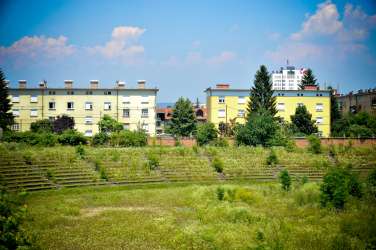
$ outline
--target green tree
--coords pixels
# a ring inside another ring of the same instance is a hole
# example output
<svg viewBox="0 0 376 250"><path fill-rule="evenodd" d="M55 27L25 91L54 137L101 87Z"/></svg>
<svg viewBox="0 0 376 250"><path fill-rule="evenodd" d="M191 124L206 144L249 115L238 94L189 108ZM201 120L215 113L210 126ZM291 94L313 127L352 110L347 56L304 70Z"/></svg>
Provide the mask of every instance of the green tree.
<svg viewBox="0 0 376 250"><path fill-rule="evenodd" d="M316 125L314 120L311 120L312 116L304 105L299 105L296 109L295 114L291 116L291 121L292 123L295 127L297 131L305 134L308 135L319 132L318 131L318 129Z"/></svg>
<svg viewBox="0 0 376 250"><path fill-rule="evenodd" d="M8 87L6 81L5 76L2 70L0 68L0 126L5 132L5 130L9 130L10 125L14 124L14 119L13 114L9 112L11 110L11 106L9 98Z"/></svg>
<svg viewBox="0 0 376 250"><path fill-rule="evenodd" d="M252 113L249 117L249 119L245 125L238 125L235 130L235 135L236 141L238 145L248 145L255 146L259 145L266 146L270 146L273 139L276 134L279 127L275 119L268 111L264 110L260 110L260 111L256 113Z"/></svg>
<svg viewBox="0 0 376 250"><path fill-rule="evenodd" d="M280 182L282 186L282 189L286 190L284 191L289 191L291 186L291 178L289 174L288 170L285 169L281 171L279 175Z"/></svg>
<svg viewBox="0 0 376 250"><path fill-rule="evenodd" d="M305 71L300 84L299 83L299 88L303 90L305 86L310 85L312 85L317 86L316 82L317 80L313 74L312 70L310 69L308 69Z"/></svg>
<svg viewBox="0 0 376 250"><path fill-rule="evenodd" d="M104 115L100 121L98 122L99 130L100 132L109 133L120 131L123 129L123 125L119 122L117 121L113 118L108 115Z"/></svg>
<svg viewBox="0 0 376 250"><path fill-rule="evenodd" d="M196 140L197 138L197 144L201 146L209 143L214 140L218 137L218 130L216 129L214 124L210 122L206 122L208 123L199 124L197 127Z"/></svg>
<svg viewBox="0 0 376 250"><path fill-rule="evenodd" d="M49 133L53 132L53 123L48 119L44 119L33 122L32 122L30 126L30 130L33 132L39 133L43 133L44 132Z"/></svg>
<svg viewBox="0 0 376 250"><path fill-rule="evenodd" d="M277 114L276 105L276 98L277 97L273 96L274 91L272 89L272 84L271 77L265 65L261 65L259 70L255 73L254 85L250 91L250 99L248 103L247 110L248 114L247 119L248 121L250 118L252 113L257 112L261 110L268 111L270 115L274 116Z"/></svg>
<svg viewBox="0 0 376 250"><path fill-rule="evenodd" d="M332 125L332 135L334 136L359 137L363 138L376 136L376 117L365 112L361 112L354 114L350 113L342 117L338 120Z"/></svg>
<svg viewBox="0 0 376 250"><path fill-rule="evenodd" d="M57 133L61 133L65 131L66 130L70 130L74 129L75 124L74 119L73 117L70 117L66 115L61 115L63 116L58 116L56 120L54 120L53 127L54 132Z"/></svg>
<svg viewBox="0 0 376 250"><path fill-rule="evenodd" d="M196 129L196 119L192 104L189 99L185 99L182 97L180 97L174 106L171 121L170 123L167 131L175 136L189 136L195 133Z"/></svg>
<svg viewBox="0 0 376 250"><path fill-rule="evenodd" d="M334 89L330 86L329 85L328 90L330 90L330 98L331 110L330 114L331 120L331 124L333 124L338 120L341 118L341 114L339 110L337 98L335 96Z"/></svg>

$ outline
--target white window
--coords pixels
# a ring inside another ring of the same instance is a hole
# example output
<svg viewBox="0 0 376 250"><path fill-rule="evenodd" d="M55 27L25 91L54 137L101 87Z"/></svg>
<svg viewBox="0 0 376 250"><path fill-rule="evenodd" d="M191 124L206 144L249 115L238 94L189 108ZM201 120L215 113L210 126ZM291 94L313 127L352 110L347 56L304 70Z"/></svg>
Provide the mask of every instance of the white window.
<svg viewBox="0 0 376 250"><path fill-rule="evenodd" d="M149 128L148 124L144 124L146 123L142 124L142 129L147 132L148 132L148 128Z"/></svg>
<svg viewBox="0 0 376 250"><path fill-rule="evenodd" d="M245 97L239 96L238 99L238 104L245 104L246 102L246 101Z"/></svg>
<svg viewBox="0 0 376 250"><path fill-rule="evenodd" d="M111 110L111 102L104 102L104 110Z"/></svg>
<svg viewBox="0 0 376 250"><path fill-rule="evenodd" d="M219 96L218 99L218 103L225 103L225 97L223 96Z"/></svg>
<svg viewBox="0 0 376 250"><path fill-rule="evenodd" d="M304 104L302 103L297 103L297 106L300 107L304 106Z"/></svg>
<svg viewBox="0 0 376 250"><path fill-rule="evenodd" d="M128 109L123 109L123 117L128 118L130 117L130 110Z"/></svg>
<svg viewBox="0 0 376 250"><path fill-rule="evenodd" d="M222 109L218 110L218 117L222 118L225 117L225 109Z"/></svg>
<svg viewBox="0 0 376 250"><path fill-rule="evenodd" d="M323 124L323 117L316 117L316 123L319 124Z"/></svg>
<svg viewBox="0 0 376 250"><path fill-rule="evenodd" d="M49 102L49 109L51 110L55 110L55 102Z"/></svg>
<svg viewBox="0 0 376 250"><path fill-rule="evenodd" d="M18 95L14 95L13 97L12 95L12 102L15 103L19 102L19 96Z"/></svg>
<svg viewBox="0 0 376 250"><path fill-rule="evenodd" d="M245 110L241 109L239 109L238 112L238 117L244 117L245 115Z"/></svg>
<svg viewBox="0 0 376 250"><path fill-rule="evenodd" d="M280 111L284 111L285 109L285 104L283 103L278 103L277 106L277 110Z"/></svg>
<svg viewBox="0 0 376 250"><path fill-rule="evenodd" d="M130 126L130 124L128 123L124 123L123 125L123 129L128 130L129 130Z"/></svg>
<svg viewBox="0 0 376 250"><path fill-rule="evenodd" d="M122 99L123 104L130 104L130 96L123 96Z"/></svg>
<svg viewBox="0 0 376 250"><path fill-rule="evenodd" d="M91 102L85 102L85 110L92 110L93 108L93 103Z"/></svg>
<svg viewBox="0 0 376 250"><path fill-rule="evenodd" d="M20 109L14 109L12 110L13 116L18 117L20 115L19 110Z"/></svg>
<svg viewBox="0 0 376 250"><path fill-rule="evenodd" d="M149 102L149 97L147 96L141 96L141 103L144 104L148 104Z"/></svg>
<svg viewBox="0 0 376 250"><path fill-rule="evenodd" d="M144 117L148 117L148 109L142 109L142 113L141 116Z"/></svg>
<svg viewBox="0 0 376 250"><path fill-rule="evenodd" d="M67 102L67 109L69 110L73 110L74 108L74 102Z"/></svg>
<svg viewBox="0 0 376 250"><path fill-rule="evenodd" d="M38 110L36 109L31 109L30 114L31 117L37 117L38 115Z"/></svg>
<svg viewBox="0 0 376 250"><path fill-rule="evenodd" d="M38 102L38 97L36 95L32 95L30 98L30 102L34 103Z"/></svg>
<svg viewBox="0 0 376 250"><path fill-rule="evenodd" d="M111 95L111 91L104 91L104 95Z"/></svg>
<svg viewBox="0 0 376 250"><path fill-rule="evenodd" d="M55 121L55 117L54 116L50 116L48 117L49 121L54 122Z"/></svg>
<svg viewBox="0 0 376 250"><path fill-rule="evenodd" d="M19 123L15 123L11 125L11 130L15 131L19 131L20 129Z"/></svg>
<svg viewBox="0 0 376 250"><path fill-rule="evenodd" d="M93 133L92 130L86 130L85 132L85 136L92 136Z"/></svg>
<svg viewBox="0 0 376 250"><path fill-rule="evenodd" d="M93 119L92 116L86 116L85 119L85 124L92 124L93 123Z"/></svg>
<svg viewBox="0 0 376 250"><path fill-rule="evenodd" d="M316 106L316 111L318 112L322 112L323 110L323 104L321 103L317 103Z"/></svg>

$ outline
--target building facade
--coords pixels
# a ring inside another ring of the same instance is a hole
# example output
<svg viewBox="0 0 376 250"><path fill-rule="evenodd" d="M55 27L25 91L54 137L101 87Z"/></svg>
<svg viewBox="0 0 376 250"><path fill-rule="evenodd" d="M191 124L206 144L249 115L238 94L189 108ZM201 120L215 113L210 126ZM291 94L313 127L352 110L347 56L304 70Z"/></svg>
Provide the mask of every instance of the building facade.
<svg viewBox="0 0 376 250"><path fill-rule="evenodd" d="M372 89L360 90L359 89L357 93L350 92L349 94L345 95L336 95L337 100L340 112L343 114L352 113L362 112L366 112L372 114L372 115L376 115L376 88Z"/></svg>
<svg viewBox="0 0 376 250"><path fill-rule="evenodd" d="M156 117L156 96L159 89L153 88L145 88L145 81L138 81L138 88L126 88L124 82L117 82L116 88L99 88L99 82L96 80L91 80L89 88L73 88L73 81L69 80L65 80L65 88L48 88L46 83L41 83L38 88L26 88L26 81L22 80L19 83L19 88L11 88L9 91L12 104L12 111L15 118L15 123L12 130L21 131L26 131L30 129L30 124L41 119L47 119L54 120L57 116L66 115L74 118L75 124L75 129L83 133L87 136L91 136L99 132L98 123L104 115L108 115L122 123L125 129L135 130L142 129L151 135L155 135Z"/></svg>
<svg viewBox="0 0 376 250"><path fill-rule="evenodd" d="M293 66L288 66L285 68L281 67L280 70L274 71L272 71L272 84L273 82L272 88L275 90L299 90L299 85L304 74L305 70L306 69L300 68L302 69L297 69Z"/></svg>
<svg viewBox="0 0 376 250"><path fill-rule="evenodd" d="M328 137L330 134L330 91L316 90L274 90L274 96L276 96L276 107L278 111L277 115L287 122L291 121L290 116L295 114L296 107L299 105L305 105L307 109L312 115L312 119L316 120L319 132L324 137ZM230 89L228 84L227 86L222 84L214 88L209 88L205 90L207 97L207 111L208 121L212 122L218 127L221 122L228 124L234 122L244 124L245 122L247 104L249 100L250 89Z"/></svg>

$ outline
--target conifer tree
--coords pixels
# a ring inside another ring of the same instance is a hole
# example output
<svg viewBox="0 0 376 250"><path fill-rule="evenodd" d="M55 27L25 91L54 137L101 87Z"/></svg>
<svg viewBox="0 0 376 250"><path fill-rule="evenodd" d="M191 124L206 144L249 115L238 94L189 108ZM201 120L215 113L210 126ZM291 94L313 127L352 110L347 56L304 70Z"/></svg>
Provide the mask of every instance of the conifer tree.
<svg viewBox="0 0 376 250"><path fill-rule="evenodd" d="M189 99L185 99L182 97L180 97L174 106L170 125L166 131L176 136L189 136L195 133L196 129L196 119L192 104Z"/></svg>
<svg viewBox="0 0 376 250"><path fill-rule="evenodd" d="M276 107L276 98L277 97L273 96L272 83L269 72L267 70L266 66L261 65L259 70L255 73L254 85L251 89L250 94L250 100L248 103L247 111L248 113L247 119L248 121L252 113L258 113L262 111L267 111L270 115L275 116L277 112Z"/></svg>
<svg viewBox="0 0 376 250"><path fill-rule="evenodd" d="M312 85L317 86L316 82L317 80L313 74L313 73L311 69L307 69L304 74L302 78L300 85L299 83L299 88L303 90L305 86L310 85Z"/></svg>
<svg viewBox="0 0 376 250"><path fill-rule="evenodd" d="M330 86L329 85L328 90L330 90L330 100L331 110L330 114L331 120L331 124L334 125L334 124L337 120L341 119L341 114L339 110L337 99L335 96L334 89ZM333 126L332 127L333 129Z"/></svg>
<svg viewBox="0 0 376 250"><path fill-rule="evenodd" d="M9 96L7 82L6 84L5 76L2 70L0 68L0 127L4 130L9 130L10 125L14 124L14 119L13 114L9 112L11 110L11 106L10 101L8 97Z"/></svg>

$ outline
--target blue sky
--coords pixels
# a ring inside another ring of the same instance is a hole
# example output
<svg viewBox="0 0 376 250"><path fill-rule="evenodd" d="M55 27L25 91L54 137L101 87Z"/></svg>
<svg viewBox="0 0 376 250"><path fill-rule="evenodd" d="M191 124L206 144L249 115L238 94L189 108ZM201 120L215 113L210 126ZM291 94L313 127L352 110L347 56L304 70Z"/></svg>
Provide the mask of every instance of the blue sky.
<svg viewBox="0 0 376 250"><path fill-rule="evenodd" d="M64 79L72 79L77 87L87 87L91 79L98 79L102 87L113 87L116 80L124 80L128 86L134 87L138 79L146 79L148 87L159 87L158 102L172 102L182 95L195 101L196 97L205 100L204 89L221 82L226 82L237 88L249 88L252 84L255 72L262 63L271 71L286 65L286 59L294 66L312 68L320 84L339 86L341 92L376 87L376 1L187 1L54 1L5 1L0 2L0 65L14 88L20 78L27 80L29 86L36 86L40 80L46 79L49 86L62 87Z"/></svg>

